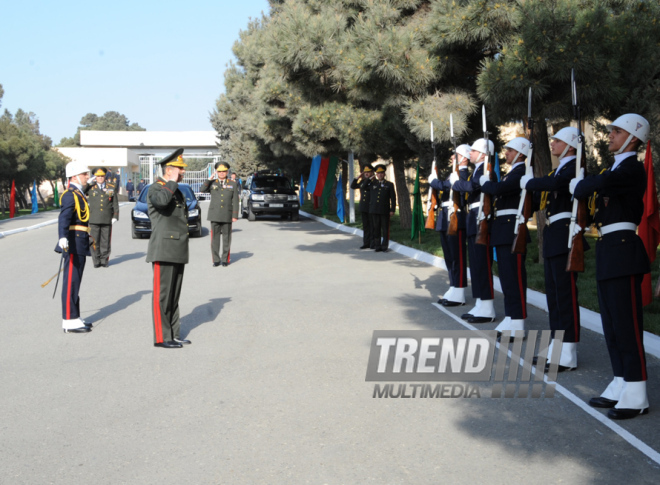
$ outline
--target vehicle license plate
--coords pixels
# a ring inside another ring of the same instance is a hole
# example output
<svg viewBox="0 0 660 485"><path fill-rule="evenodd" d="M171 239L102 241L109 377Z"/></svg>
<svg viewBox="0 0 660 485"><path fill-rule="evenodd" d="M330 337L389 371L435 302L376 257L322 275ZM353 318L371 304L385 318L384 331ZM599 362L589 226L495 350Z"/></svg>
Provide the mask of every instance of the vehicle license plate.
<svg viewBox="0 0 660 485"><path fill-rule="evenodd" d="M276 207L280 208L283 207L283 204L269 204L269 207Z"/></svg>

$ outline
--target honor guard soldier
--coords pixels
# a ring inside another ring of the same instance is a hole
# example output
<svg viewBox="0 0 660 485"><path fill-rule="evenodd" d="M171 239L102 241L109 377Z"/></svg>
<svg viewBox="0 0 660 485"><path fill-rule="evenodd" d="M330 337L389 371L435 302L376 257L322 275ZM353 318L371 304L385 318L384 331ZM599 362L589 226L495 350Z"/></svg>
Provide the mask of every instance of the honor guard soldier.
<svg viewBox="0 0 660 485"><path fill-rule="evenodd" d="M89 168L81 162L73 161L66 165L65 172L69 182L67 190L60 196L60 204L61 210L58 219L58 231L59 241L54 251L62 254L63 270L62 305L62 326L65 333L83 333L91 331L92 324L80 319L80 304L79 291L85 265L86 257L90 255L89 238L89 223L90 213L88 203L83 191L89 178Z"/></svg>
<svg viewBox="0 0 660 485"><path fill-rule="evenodd" d="M444 181L440 181L434 172L430 174L429 181L432 188L441 192L441 206L438 213L435 230L439 231L445 262L448 270L450 286L449 290L439 299L438 303L444 306L460 306L465 304L465 289L467 285L467 243L465 233L465 223L464 198L459 191L458 197L461 202L458 208L454 208L454 202L450 197L452 186L452 180L467 180L470 146L466 144L457 148L457 160L458 174L453 173ZM449 234L449 226L453 211L456 210L457 226L456 234Z"/></svg>
<svg viewBox="0 0 660 485"><path fill-rule="evenodd" d="M361 215L363 227L363 245L358 249L375 249L371 217L369 213L370 201L370 194L371 184L373 181L373 168L369 163L363 167L362 171L358 177L352 181L350 187L355 190L356 189L360 189L360 201L359 208Z"/></svg>
<svg viewBox="0 0 660 485"><path fill-rule="evenodd" d="M470 148L470 159L475 166L473 173L467 180L459 180L455 174L452 175L453 190L457 190L466 193L466 231L473 297L477 300L475 306L467 313L462 315L462 318L472 323L483 323L495 321L495 312L493 303L494 293L492 270L492 251L489 245L476 244L478 211L480 202L481 188L479 181L484 172L484 162L487 154L492 157L494 153L494 145L492 141L483 138L475 141Z"/></svg>
<svg viewBox="0 0 660 485"><path fill-rule="evenodd" d="M228 180L227 176L230 165L224 162L218 162L215 166L216 171L201 187L200 192L205 193L211 193L211 199L207 219L211 224L211 247L213 266L228 266L230 262L230 254L232 223L238 221L239 201L239 193L240 189L237 182ZM222 258L220 254L220 239L222 235Z"/></svg>
<svg viewBox="0 0 660 485"><path fill-rule="evenodd" d="M376 178L372 183L369 198L370 201L369 210L372 219L373 241L373 246L376 252L387 252L389 244L389 236L390 218L394 215L396 208L396 195L393 183L384 179L386 170L385 165L378 165L375 170Z"/></svg>
<svg viewBox="0 0 660 485"><path fill-rule="evenodd" d="M510 166L510 170L502 178L499 182L490 181L486 175L481 176L480 183L482 192L490 194L494 197L490 237L490 244L496 252L500 280L504 297L505 318L496 328L497 332L510 331L512 336L517 333L524 334L525 324L524 320L527 316L526 303L527 278L525 261L526 254L512 254L512 247L515 236L515 229L521 195L520 180L525 173L525 160L528 154L530 143L526 138L516 137L504 146L506 163Z"/></svg>
<svg viewBox="0 0 660 485"><path fill-rule="evenodd" d="M569 250L567 245L573 200L569 190L569 184L576 172L576 152L578 145L578 129L573 127L567 127L558 131L551 139L551 154L559 159L559 166L545 177L535 178L528 174L520 179L520 188L535 192L534 200L540 200L540 210L546 210L546 224L543 230L543 250L546 298L548 307L549 323L553 338L556 331L564 330L562 349L558 365L558 372L577 369L577 344L580 338L580 314L577 285L578 273L566 271ZM551 357L553 343L546 354ZM589 248L585 240L584 247Z"/></svg>
<svg viewBox="0 0 660 485"><path fill-rule="evenodd" d="M152 226L152 232L149 242L146 261L153 264L153 297L152 301L154 334L154 346L165 348L181 348L183 344L190 344L190 340L180 339L180 319L179 302L185 265L189 260L188 239L188 211L185 197L178 187L178 183L182 181L186 165L182 159L183 148L180 148L159 162L164 174L149 187L147 197L148 213Z"/></svg>
<svg viewBox="0 0 660 485"><path fill-rule="evenodd" d="M650 272L649 259L642 241L636 232L644 211L644 195L647 185L646 174L643 164L637 160L637 150L649 138L649 122L638 114L624 114L606 127L610 130L608 150L614 154L614 165L600 174L586 178L578 177L570 181L569 189L577 199L587 199L595 193L595 209L594 218L599 234L596 250L596 275L598 295L604 334L611 362L614 378L600 396L592 398L589 402L591 406L610 409L607 416L613 419L625 419L648 413L649 406L646 387L647 371L644 345L641 283L644 275Z"/></svg>
<svg viewBox="0 0 660 485"><path fill-rule="evenodd" d="M95 181L88 185L85 191L87 196L90 209L90 218L89 223L92 242L92 257L95 268L101 267L108 267L111 250L112 225L118 220L119 214L119 207L116 187L113 183L106 180L107 169L103 168L98 168L94 173L95 177Z"/></svg>

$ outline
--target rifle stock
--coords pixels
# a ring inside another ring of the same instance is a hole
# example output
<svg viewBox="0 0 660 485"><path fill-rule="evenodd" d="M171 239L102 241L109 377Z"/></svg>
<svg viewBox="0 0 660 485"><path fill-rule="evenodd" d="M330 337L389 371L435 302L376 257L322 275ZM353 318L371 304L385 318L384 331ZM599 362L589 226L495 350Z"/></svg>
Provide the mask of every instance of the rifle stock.
<svg viewBox="0 0 660 485"><path fill-rule="evenodd" d="M532 193L528 191L525 192L522 212L525 222L518 223L518 229L512 247L512 253L517 254L524 254L526 250L528 235L528 229L526 221L530 219L532 215Z"/></svg>
<svg viewBox="0 0 660 485"><path fill-rule="evenodd" d="M583 233L585 231L581 231L572 237L572 243L570 248L566 267L566 271L573 272L584 272L585 270L584 256ZM576 222L581 228L586 228L587 222L587 201L583 199L581 200L576 200L577 206Z"/></svg>
<svg viewBox="0 0 660 485"><path fill-rule="evenodd" d="M448 235L455 236L458 231L458 219L457 214L460 209L461 203L461 197L460 192L454 191L452 188L451 193L451 197L453 204L453 210L450 216L449 224L448 229ZM454 165L454 173L459 174L459 169L458 164L455 160ZM455 154L455 158L459 155Z"/></svg>
<svg viewBox="0 0 660 485"><path fill-rule="evenodd" d="M482 218L477 220L477 233L475 241L476 244L485 245L489 244L488 238L489 220L491 216L491 194L482 193L482 199L481 212ZM494 174L491 166L490 157L489 155L487 165L487 169L490 181L493 181Z"/></svg>

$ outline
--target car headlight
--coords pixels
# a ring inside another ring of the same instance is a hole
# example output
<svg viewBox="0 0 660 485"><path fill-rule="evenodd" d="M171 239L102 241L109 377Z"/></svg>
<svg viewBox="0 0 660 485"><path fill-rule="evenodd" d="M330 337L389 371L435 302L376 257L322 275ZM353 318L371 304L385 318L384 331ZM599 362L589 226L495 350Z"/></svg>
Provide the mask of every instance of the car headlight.
<svg viewBox="0 0 660 485"><path fill-rule="evenodd" d="M189 217L197 217L199 215L199 211L198 209L194 209L189 211Z"/></svg>
<svg viewBox="0 0 660 485"><path fill-rule="evenodd" d="M136 219L149 219L149 216L145 213L141 211L135 210L134 210L133 214Z"/></svg>
<svg viewBox="0 0 660 485"><path fill-rule="evenodd" d="M293 201L298 200L298 196L296 195L288 195L287 198L288 201Z"/></svg>
<svg viewBox="0 0 660 485"><path fill-rule="evenodd" d="M263 201L264 199L264 195L262 194L252 194L251 198L252 200Z"/></svg>

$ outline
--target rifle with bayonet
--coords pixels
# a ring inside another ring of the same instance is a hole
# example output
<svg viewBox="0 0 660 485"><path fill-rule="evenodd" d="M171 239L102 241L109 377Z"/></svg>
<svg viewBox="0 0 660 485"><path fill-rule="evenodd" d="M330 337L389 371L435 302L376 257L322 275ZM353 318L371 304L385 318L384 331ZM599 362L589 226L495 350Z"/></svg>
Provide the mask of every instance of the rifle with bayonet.
<svg viewBox="0 0 660 485"><path fill-rule="evenodd" d="M450 195L449 200L453 201L453 204L450 210L448 229L448 235L455 236L458 231L458 212L462 204L460 192L454 191L452 186L450 190ZM453 115L450 113L450 135L454 150L453 165L452 170L457 176L459 173L458 162L457 158L458 156L455 135L454 137L453 122Z"/></svg>
<svg viewBox="0 0 660 485"><path fill-rule="evenodd" d="M431 189L427 205L427 218L425 228L433 230L435 229L436 210L441 205L441 197L437 189ZM433 126L433 122L430 123L430 137L433 149L432 174L433 172L437 178L438 175L436 159L436 149L434 139Z"/></svg>
<svg viewBox="0 0 660 485"><path fill-rule="evenodd" d="M482 245L488 245L488 228L492 205L491 202L491 195L481 191L477 219L477 233L475 243ZM486 144L486 154L484 162L485 169L484 173L491 182L494 176L491 164L490 146L486 124L486 115L485 106L482 106L482 122L484 137Z"/></svg>
<svg viewBox="0 0 660 485"><path fill-rule="evenodd" d="M528 236L527 222L532 216L532 192L528 192L526 189L522 189L516 224L514 228L515 239L512 245L512 254L525 254ZM532 162L534 143L534 121L532 118L532 89L530 86L528 101L528 115L527 119L528 129L529 151L525 162L526 170L525 175L532 175L533 166Z"/></svg>
<svg viewBox="0 0 660 485"><path fill-rule="evenodd" d="M578 200L574 197L569 229L569 238L568 243L569 253L566 267L566 271L577 272L584 272L585 268L584 261L584 250L583 233L587 225L588 210L586 198ZM573 111L574 117L577 121L578 139L578 144L576 160L576 178L580 177L582 168L586 173L586 161L583 155L584 137L581 127L581 115L580 108L577 97L577 91L574 71L572 68L571 73L571 88ZM582 229L575 235L576 223Z"/></svg>

